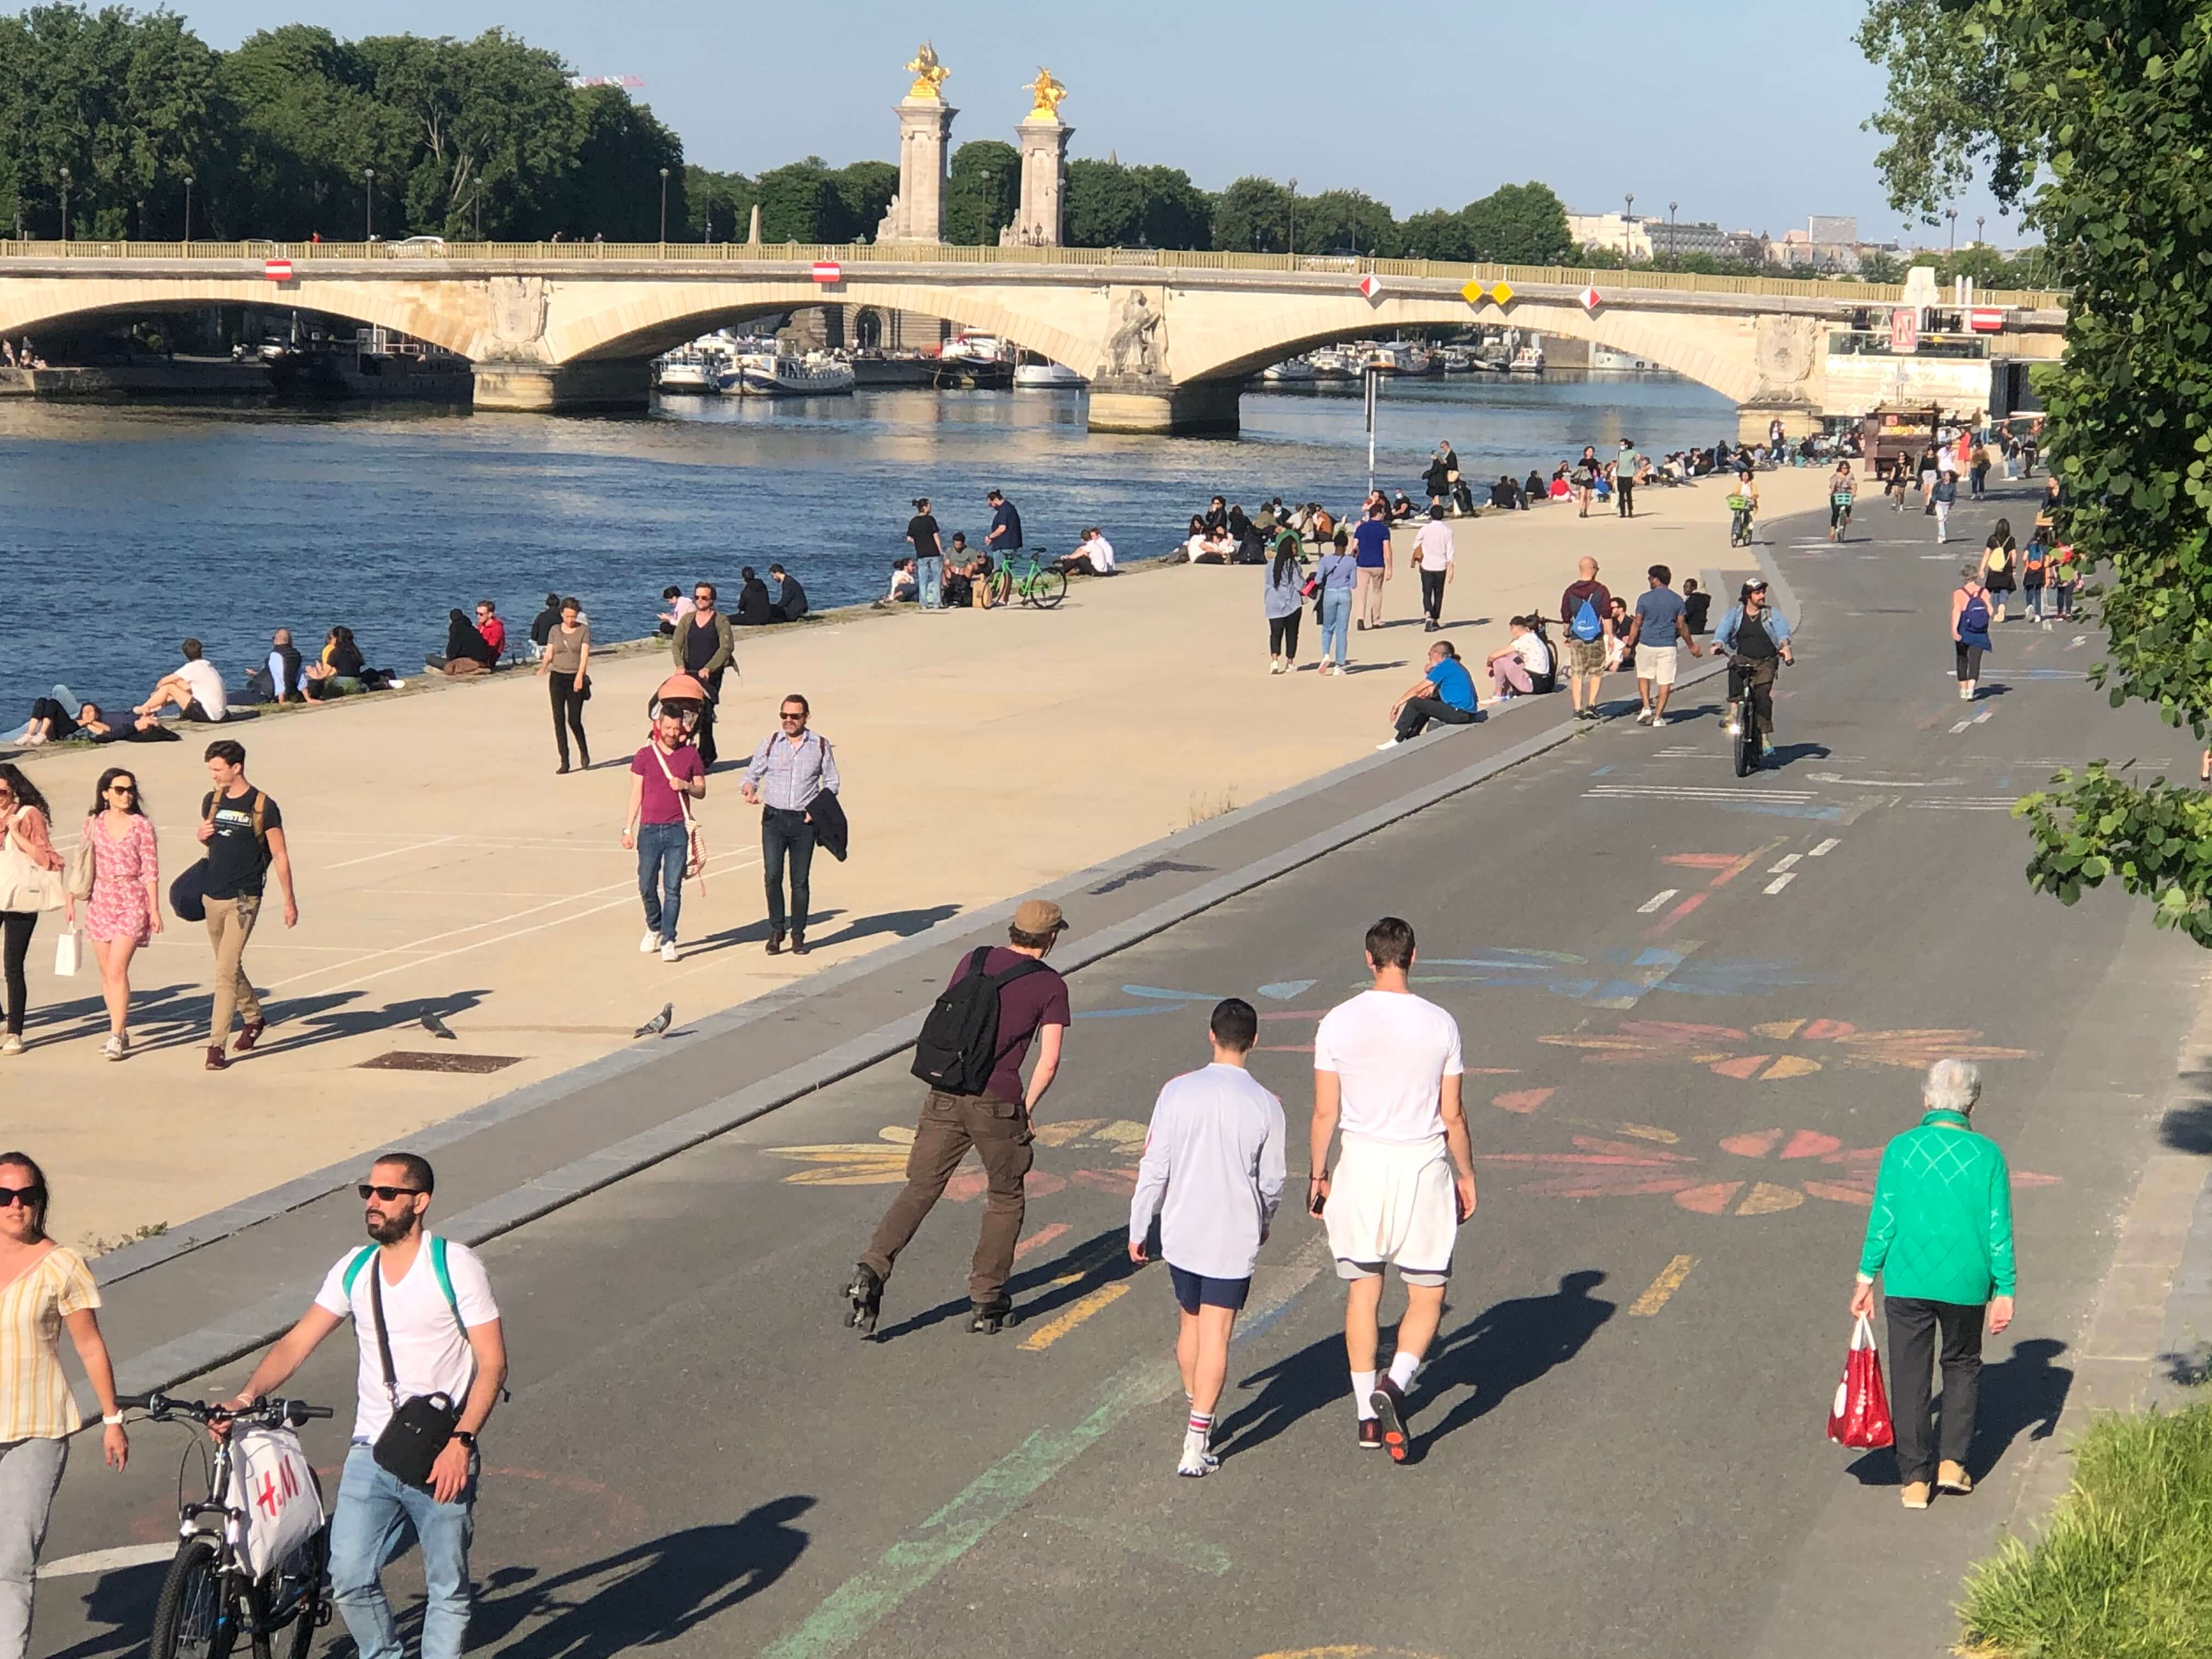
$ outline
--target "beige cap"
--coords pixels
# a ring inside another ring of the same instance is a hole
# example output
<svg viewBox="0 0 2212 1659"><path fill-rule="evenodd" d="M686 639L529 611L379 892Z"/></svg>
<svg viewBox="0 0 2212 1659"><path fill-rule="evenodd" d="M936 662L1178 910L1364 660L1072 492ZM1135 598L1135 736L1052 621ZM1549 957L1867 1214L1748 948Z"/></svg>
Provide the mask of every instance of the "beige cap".
<svg viewBox="0 0 2212 1659"><path fill-rule="evenodd" d="M1018 905L1012 923L1014 929L1036 937L1065 929L1066 921L1060 906L1049 901L1032 899Z"/></svg>

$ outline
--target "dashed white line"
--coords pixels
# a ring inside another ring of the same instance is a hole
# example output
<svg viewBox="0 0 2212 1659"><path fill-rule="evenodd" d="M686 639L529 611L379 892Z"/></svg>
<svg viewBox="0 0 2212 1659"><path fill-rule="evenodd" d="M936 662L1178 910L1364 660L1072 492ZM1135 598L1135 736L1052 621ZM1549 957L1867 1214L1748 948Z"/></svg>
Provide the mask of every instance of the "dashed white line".
<svg viewBox="0 0 2212 1659"><path fill-rule="evenodd" d="M175 1554L178 1547L174 1540L156 1543L118 1547L68 1557L40 1565L35 1576L46 1579L101 1574L169 1559Z"/></svg>
<svg viewBox="0 0 2212 1659"><path fill-rule="evenodd" d="M1779 876L1764 888L1764 893L1770 896L1778 894L1795 879L1794 873L1787 873Z"/></svg>
<svg viewBox="0 0 2212 1659"><path fill-rule="evenodd" d="M1985 723L1992 718L1996 711L1992 709L1984 711L1973 717L1973 724Z"/></svg>
<svg viewBox="0 0 2212 1659"><path fill-rule="evenodd" d="M1824 857L1840 843L1839 838L1828 838L1811 849L1808 856L1814 858Z"/></svg>
<svg viewBox="0 0 2212 1659"><path fill-rule="evenodd" d="M1678 895L1679 889L1662 890L1638 908L1638 914L1652 914Z"/></svg>
<svg viewBox="0 0 2212 1659"><path fill-rule="evenodd" d="M1790 871L1800 861L1802 855L1795 854L1784 856L1775 866L1770 868L1768 874L1780 874Z"/></svg>
<svg viewBox="0 0 2212 1659"><path fill-rule="evenodd" d="M1962 720L1953 726L1950 729L1950 733L1954 735L1964 732L1972 722L1972 719Z"/></svg>

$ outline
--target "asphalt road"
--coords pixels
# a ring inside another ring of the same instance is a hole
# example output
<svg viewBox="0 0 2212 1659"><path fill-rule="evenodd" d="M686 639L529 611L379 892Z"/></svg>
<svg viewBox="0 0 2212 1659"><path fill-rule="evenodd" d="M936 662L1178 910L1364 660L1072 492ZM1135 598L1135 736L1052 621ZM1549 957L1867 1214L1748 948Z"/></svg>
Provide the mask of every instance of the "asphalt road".
<svg viewBox="0 0 2212 1659"><path fill-rule="evenodd" d="M486 1249L514 1353L515 1396L487 1432L474 1649L528 1659L581 1659L634 1647L794 1659L946 1652L1247 1659L1326 1647L1435 1656L1941 1654L1960 1571L1990 1547L2021 1470L2064 1399L2069 1352L2189 1018L2193 955L2112 895L2065 910L2025 890L2025 836L2002 809L2059 761L2105 754L2190 769L2186 739L2083 685L2095 640L2008 625L1978 705L1956 701L1945 619L1955 559L1932 556L1932 520L1875 506L1840 550L1809 520L1770 526L1774 554L1812 614L1779 702L1783 766L1736 781L1707 687L1657 732L1618 722L1079 974L1064 1079L1047 1100L1016 1292L1022 1322L988 1340L960 1328L981 1178L963 1175L899 1267L877 1342L840 1329L836 1288L896 1184L920 1087L890 1062L503 1237ZM1482 1200L1462 1233L1444 1331L1414 1392L1411 1467L1356 1449L1335 1281L1304 1217L1282 1217L1232 1362L1216 1478L1176 1480L1181 1423L1166 1276L1121 1256L1127 1188L1153 1092L1203 1056L1204 1012L1217 996L1249 996L1267 1018L1255 1072L1283 1096L1302 1149L1313 1020L1360 983L1360 933L1389 910L1420 932L1419 987L1461 1021ZM1981 1058L1989 1083L1980 1118L2020 1171L2021 1317L1988 1352L1973 1498L1903 1513L1887 1454L1855 1458L1822 1437L1875 1151L1917 1116L1917 1072L1946 1052ZM78 1456L58 1504L47 1559L167 1537L177 1431L144 1431L123 1479ZM158 1564L46 1583L33 1651L92 1659L140 1646ZM302 1374L300 1392L349 1402L354 1350L342 1336ZM1996 510L2033 516L2028 487L1954 521L1975 546ZM309 1449L334 1468L343 1432L319 1425Z"/></svg>

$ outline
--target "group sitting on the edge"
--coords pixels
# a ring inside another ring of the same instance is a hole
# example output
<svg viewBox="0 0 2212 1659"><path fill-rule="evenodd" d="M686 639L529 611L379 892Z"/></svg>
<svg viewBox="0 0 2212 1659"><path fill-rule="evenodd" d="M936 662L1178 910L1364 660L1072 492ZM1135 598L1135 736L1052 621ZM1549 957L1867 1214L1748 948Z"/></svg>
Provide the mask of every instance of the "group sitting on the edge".
<svg viewBox="0 0 2212 1659"><path fill-rule="evenodd" d="M1488 654L1485 667L1493 687L1493 700L1553 690L1556 686L1554 652L1543 631L1545 623L1540 616L1516 616L1510 620L1514 634L1508 644Z"/></svg>
<svg viewBox="0 0 2212 1659"><path fill-rule="evenodd" d="M1110 576L1115 574L1114 550L1098 526L1085 528L1077 550L1058 560L1058 568L1070 574Z"/></svg>
<svg viewBox="0 0 2212 1659"><path fill-rule="evenodd" d="M220 672L204 659L202 642L196 638L186 638L179 647L184 659L178 669L159 681L148 699L133 708L133 714L145 718L157 717L165 708L173 705L184 720L219 724L228 716L228 696Z"/></svg>
<svg viewBox="0 0 2212 1659"><path fill-rule="evenodd" d="M453 678L489 673L498 662L498 647L458 607L449 611L448 635L443 656L426 656L425 666ZM478 606L479 615L489 615L488 602ZM503 644L503 627L500 635Z"/></svg>

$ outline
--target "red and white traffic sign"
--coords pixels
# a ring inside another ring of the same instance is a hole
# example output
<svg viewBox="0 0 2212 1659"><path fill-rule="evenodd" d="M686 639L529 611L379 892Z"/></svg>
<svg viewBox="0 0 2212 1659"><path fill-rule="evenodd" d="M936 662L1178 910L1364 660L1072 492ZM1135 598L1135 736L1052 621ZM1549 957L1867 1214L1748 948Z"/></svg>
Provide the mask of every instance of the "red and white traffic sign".
<svg viewBox="0 0 2212 1659"><path fill-rule="evenodd" d="M293 281L295 274L293 263L288 258L270 258L264 261L264 278L270 282L280 283Z"/></svg>
<svg viewBox="0 0 2212 1659"><path fill-rule="evenodd" d="M2005 326L2006 316L2005 309L2002 307L1974 307L1968 312L1968 324L1972 331L1989 333L2001 332Z"/></svg>
<svg viewBox="0 0 2212 1659"><path fill-rule="evenodd" d="M833 284L842 281L842 267L837 262L823 260L814 262L811 268L811 279L819 284Z"/></svg>
<svg viewBox="0 0 2212 1659"><path fill-rule="evenodd" d="M1893 310L1891 326L1891 352L1896 355L1912 355L1917 350L1919 315L1917 307L1899 307Z"/></svg>
<svg viewBox="0 0 2212 1659"><path fill-rule="evenodd" d="M1364 276L1358 286L1363 295L1371 302L1378 299L1383 292L1384 286L1376 276L1370 274Z"/></svg>
<svg viewBox="0 0 2212 1659"><path fill-rule="evenodd" d="M1602 303L1601 297L1595 286L1591 285L1585 288L1580 297L1587 313L1594 313Z"/></svg>

